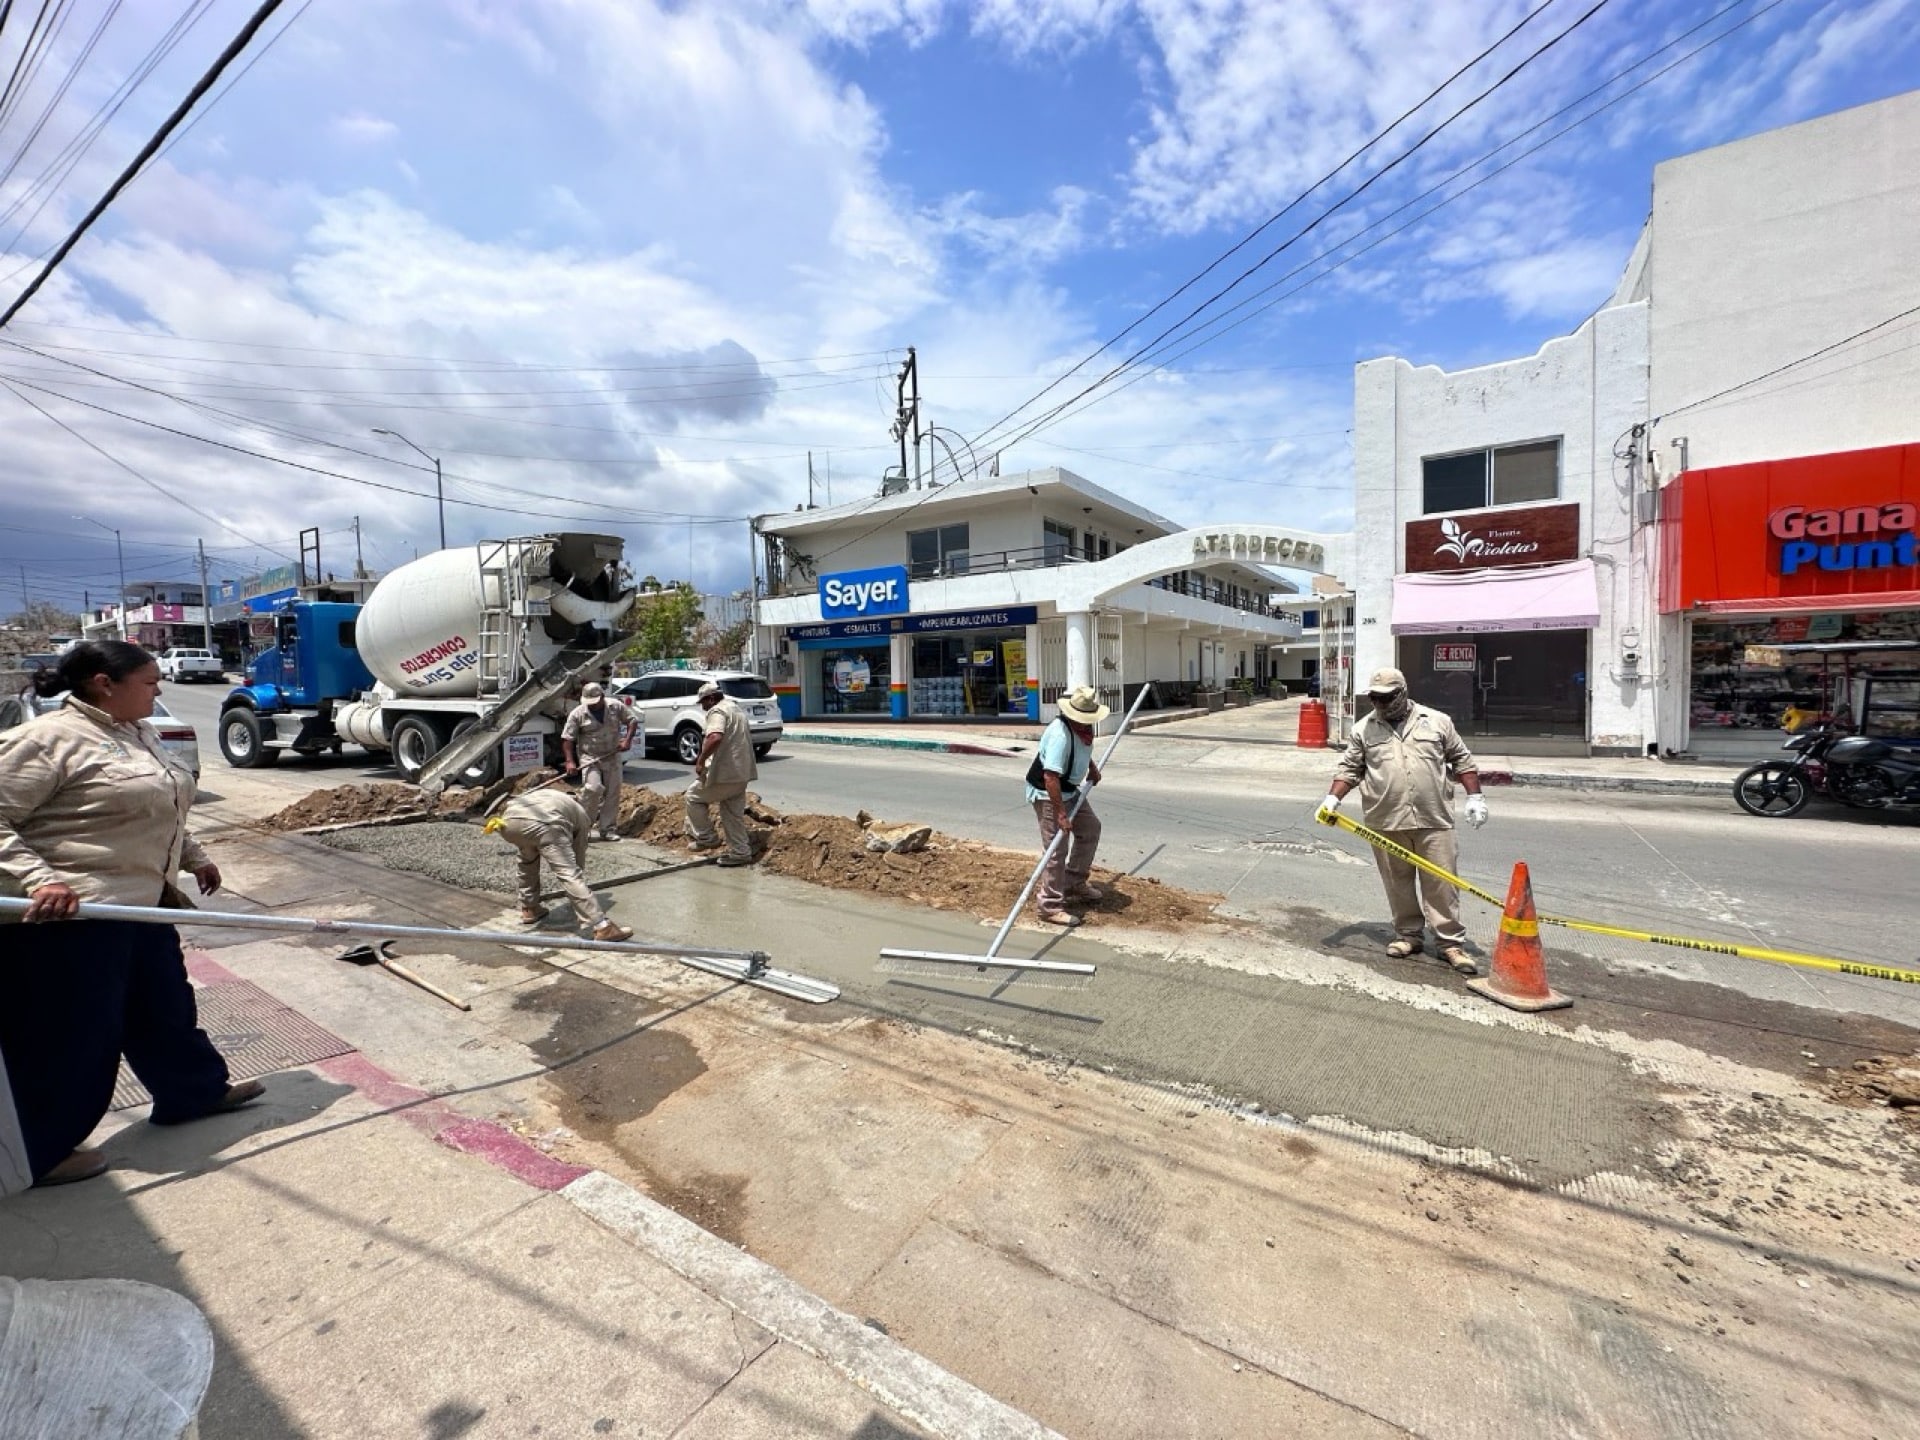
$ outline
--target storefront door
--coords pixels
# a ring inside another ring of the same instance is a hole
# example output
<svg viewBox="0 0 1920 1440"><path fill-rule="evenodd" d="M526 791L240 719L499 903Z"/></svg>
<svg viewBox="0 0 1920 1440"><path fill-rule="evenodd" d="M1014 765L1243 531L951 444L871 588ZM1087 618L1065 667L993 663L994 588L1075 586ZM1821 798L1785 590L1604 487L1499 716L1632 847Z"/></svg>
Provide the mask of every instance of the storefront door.
<svg viewBox="0 0 1920 1440"><path fill-rule="evenodd" d="M1463 735L1547 744L1564 752L1586 753L1588 632L1583 629L1404 636L1397 642L1400 664L1415 699L1451 714Z"/></svg>

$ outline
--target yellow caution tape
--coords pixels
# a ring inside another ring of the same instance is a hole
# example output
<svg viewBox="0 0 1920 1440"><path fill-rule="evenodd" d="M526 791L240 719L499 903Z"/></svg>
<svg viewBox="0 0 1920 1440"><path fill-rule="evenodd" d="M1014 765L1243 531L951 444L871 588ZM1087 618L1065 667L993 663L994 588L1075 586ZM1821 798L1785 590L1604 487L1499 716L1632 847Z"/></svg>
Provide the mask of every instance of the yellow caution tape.
<svg viewBox="0 0 1920 1440"><path fill-rule="evenodd" d="M1920 984L1920 971L1866 964L1834 958L1690 937L1665 935L1586 921L1540 914L1536 923L1665 946L1910 984ZM1501 930L1518 935L1537 934L1537 927L1505 916L1503 900L1436 865L1384 835L1335 811L1322 811L1319 816L1321 822L1347 831L1377 848L1503 911Z"/></svg>

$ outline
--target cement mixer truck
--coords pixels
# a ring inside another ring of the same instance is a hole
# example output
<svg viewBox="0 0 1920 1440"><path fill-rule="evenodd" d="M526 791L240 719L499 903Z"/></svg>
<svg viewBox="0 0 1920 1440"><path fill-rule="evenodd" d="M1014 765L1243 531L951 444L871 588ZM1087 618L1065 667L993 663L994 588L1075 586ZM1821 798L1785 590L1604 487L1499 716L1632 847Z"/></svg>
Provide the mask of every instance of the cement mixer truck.
<svg viewBox="0 0 1920 1440"><path fill-rule="evenodd" d="M229 692L219 722L219 746L228 763L240 769L272 764L283 755L339 754L349 744L389 753L402 778L434 791L449 783L484 785L508 774L560 761L558 733L581 677L591 679L628 639L620 625L632 601L621 568L623 542L615 537L568 533L502 540L435 552L393 571L359 604L300 599L285 601L274 611L275 644L251 663L248 683Z"/></svg>

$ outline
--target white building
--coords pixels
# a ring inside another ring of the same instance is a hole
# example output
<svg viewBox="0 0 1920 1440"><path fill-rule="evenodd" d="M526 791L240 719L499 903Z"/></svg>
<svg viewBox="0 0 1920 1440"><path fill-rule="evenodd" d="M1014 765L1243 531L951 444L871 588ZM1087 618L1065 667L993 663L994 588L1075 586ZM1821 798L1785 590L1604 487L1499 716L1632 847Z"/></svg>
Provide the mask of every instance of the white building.
<svg viewBox="0 0 1920 1440"><path fill-rule="evenodd" d="M760 517L754 524L766 565L758 614L760 655L788 718L868 714L898 718L980 716L1048 718L1062 689L1092 683L1120 710L1150 680L1164 703L1242 680L1258 685L1300 676L1300 608L1315 605L1270 567L1315 571L1332 568L1337 540L1259 523L1217 525L1190 531L1068 471L1046 469L1004 476L977 476L939 488L901 488L855 503Z"/></svg>
<svg viewBox="0 0 1920 1440"><path fill-rule="evenodd" d="M1872 506L1892 524L1919 495L1920 352L1920 91L1667 162L1655 169L1652 213L1613 296L1583 326L1522 359L1451 373L1387 357L1355 371L1357 669L1398 664L1420 696L1453 712L1468 736L1495 748L1624 754L1684 750L1727 755L1778 745L1772 722L1788 700L1831 702L1793 661L1747 649L1804 640L1813 630L1838 642L1920 635L1920 582L1913 567L1879 566L1871 574L1781 575L1781 541L1767 517L1786 504Z"/></svg>

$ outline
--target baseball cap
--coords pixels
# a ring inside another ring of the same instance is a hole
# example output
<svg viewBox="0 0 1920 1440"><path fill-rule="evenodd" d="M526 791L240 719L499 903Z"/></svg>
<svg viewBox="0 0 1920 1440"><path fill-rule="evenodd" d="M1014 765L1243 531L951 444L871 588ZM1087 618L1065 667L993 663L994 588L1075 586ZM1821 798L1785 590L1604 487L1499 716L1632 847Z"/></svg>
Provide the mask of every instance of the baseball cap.
<svg viewBox="0 0 1920 1440"><path fill-rule="evenodd" d="M604 698L604 688L599 683L589 683L583 687L581 694L583 701L590 702Z"/></svg>
<svg viewBox="0 0 1920 1440"><path fill-rule="evenodd" d="M702 684L697 691L697 698L705 698L711 696L722 696L724 692L719 684L713 681L709 681Z"/></svg>
<svg viewBox="0 0 1920 1440"><path fill-rule="evenodd" d="M1388 667L1379 669L1373 672L1367 689L1369 694L1384 694L1407 689L1407 683L1404 675L1400 670Z"/></svg>

